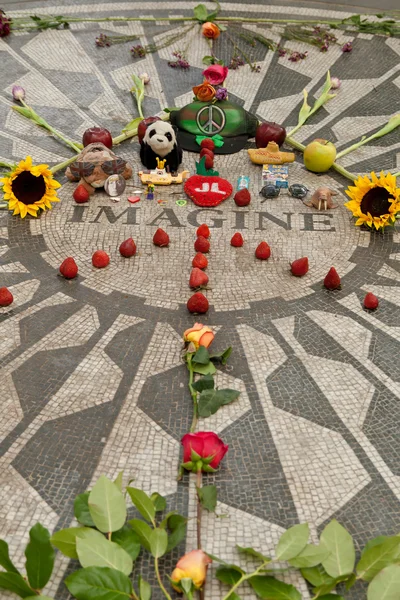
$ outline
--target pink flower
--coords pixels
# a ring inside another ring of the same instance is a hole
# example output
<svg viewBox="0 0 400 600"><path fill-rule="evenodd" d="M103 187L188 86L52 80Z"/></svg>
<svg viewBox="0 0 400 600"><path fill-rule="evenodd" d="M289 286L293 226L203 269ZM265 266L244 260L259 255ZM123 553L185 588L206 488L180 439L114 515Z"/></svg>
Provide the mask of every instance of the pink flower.
<svg viewBox="0 0 400 600"><path fill-rule="evenodd" d="M216 64L215 65L211 65L202 73L206 80L212 85L219 85L223 83L226 78L228 74L228 67Z"/></svg>
<svg viewBox="0 0 400 600"><path fill-rule="evenodd" d="M186 433L181 440L184 450L183 460L185 464L191 461L191 452L192 450L202 458L206 459L212 456L213 458L209 464L212 469L216 469L227 452L228 450L228 445L225 445L221 439L213 432L199 432L195 433Z"/></svg>

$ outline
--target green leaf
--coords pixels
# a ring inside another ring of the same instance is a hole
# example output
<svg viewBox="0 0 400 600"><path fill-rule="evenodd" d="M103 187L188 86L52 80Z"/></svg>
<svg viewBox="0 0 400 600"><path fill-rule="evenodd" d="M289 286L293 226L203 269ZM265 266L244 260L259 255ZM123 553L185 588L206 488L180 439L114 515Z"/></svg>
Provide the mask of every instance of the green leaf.
<svg viewBox="0 0 400 600"><path fill-rule="evenodd" d="M82 567L109 567L120 571L126 575L131 573L133 566L133 562L130 556L122 547L115 543L106 539L101 533L97 532L97 537L91 536L87 539L77 538L76 543L77 554Z"/></svg>
<svg viewBox="0 0 400 600"><path fill-rule="evenodd" d="M315 567L309 568L302 568L301 571L302 576L311 584L316 587L333 583L336 585L334 578L328 575L321 565Z"/></svg>
<svg viewBox="0 0 400 600"><path fill-rule="evenodd" d="M41 595L36 595L34 596L30 596L25 600L53 600L53 599L47 596Z"/></svg>
<svg viewBox="0 0 400 600"><path fill-rule="evenodd" d="M215 414L221 406L228 404L237 399L240 395L239 391L231 389L223 389L219 390L213 389L205 389L200 395L198 402L198 408L199 416L206 418L213 414Z"/></svg>
<svg viewBox="0 0 400 600"><path fill-rule="evenodd" d="M75 559L79 559L76 551L76 537L85 537L85 535L90 535L90 532L98 533L93 529L82 527L73 527L71 528L63 529L53 534L50 540L51 544L59 550L66 556Z"/></svg>
<svg viewBox="0 0 400 600"><path fill-rule="evenodd" d="M311 106L308 103L308 93L304 88L303 92L304 98L303 104L299 112L298 122L298 126L304 124L310 114L311 110Z"/></svg>
<svg viewBox="0 0 400 600"><path fill-rule="evenodd" d="M250 547L242 547L238 545L235 546L237 547L238 551L251 556L257 558L263 562L271 562L272 560L271 558L264 555L258 551Z"/></svg>
<svg viewBox="0 0 400 600"><path fill-rule="evenodd" d="M345 585L345 589L348 590L352 588L350 587L353 587L357 581L357 578L355 574L353 573L347 580Z"/></svg>
<svg viewBox="0 0 400 600"><path fill-rule="evenodd" d="M210 512L215 512L217 501L217 489L215 485L207 485L209 486L204 486L200 488L196 486L198 496L201 504L204 508Z"/></svg>
<svg viewBox="0 0 400 600"><path fill-rule="evenodd" d="M194 17L201 23L205 23L208 19L208 12L206 6L202 4L198 4L194 9L193 11Z"/></svg>
<svg viewBox="0 0 400 600"><path fill-rule="evenodd" d="M116 543L124 549L130 556L132 560L136 560L140 552L141 548L140 540L138 536L128 525L124 525L124 527L112 535L112 541Z"/></svg>
<svg viewBox="0 0 400 600"><path fill-rule="evenodd" d="M152 589L150 584L147 582L139 575L138 581L139 587L139 592L140 600L151 600L152 593Z"/></svg>
<svg viewBox="0 0 400 600"><path fill-rule="evenodd" d="M215 384L214 379L211 375L206 375L200 379L196 382L192 384L193 389L198 392L201 392L207 389L214 389Z"/></svg>
<svg viewBox="0 0 400 600"><path fill-rule="evenodd" d="M158 493L156 492L151 495L151 501L153 502L154 508L156 512L160 512L165 510L167 506L167 502L165 498Z"/></svg>
<svg viewBox="0 0 400 600"><path fill-rule="evenodd" d="M400 565L390 565L382 570L371 582L368 587L367 600L399 600L400 580Z"/></svg>
<svg viewBox="0 0 400 600"><path fill-rule="evenodd" d="M370 581L385 567L392 563L396 558L397 553L400 546L400 537L391 537L384 541L382 544L375 546L364 552L357 566L356 570L359 577L365 581Z"/></svg>
<svg viewBox="0 0 400 600"><path fill-rule="evenodd" d="M322 562L322 565L329 575L336 578L349 574L353 571L355 560L355 551L352 537L344 527L338 523L337 519L333 519L323 530L320 537L320 544L332 553Z"/></svg>
<svg viewBox="0 0 400 600"><path fill-rule="evenodd" d="M389 536L376 536L378 537L372 539L367 542L362 553L362 556L368 550L373 547L381 544L388 539L389 539Z"/></svg>
<svg viewBox="0 0 400 600"><path fill-rule="evenodd" d="M309 535L309 527L307 523L295 525L283 533L278 543L276 550L276 556L278 560L288 560L293 558L300 554L305 547L307 543Z"/></svg>
<svg viewBox="0 0 400 600"><path fill-rule="evenodd" d="M228 359L232 353L233 350L232 347L228 347L228 348L223 351L223 352L212 354L210 356L210 360L212 360L218 362L218 361L222 363L223 365L227 364Z"/></svg>
<svg viewBox="0 0 400 600"><path fill-rule="evenodd" d="M152 554L154 558L158 558L162 556L166 553L168 545L168 537L167 533L165 529L156 528L151 532L150 539L150 549Z"/></svg>
<svg viewBox="0 0 400 600"><path fill-rule="evenodd" d="M183 516L178 514L173 514L168 520L168 527L171 532L168 538L168 542L167 551L168 552L174 548L184 540L186 536L187 518Z"/></svg>
<svg viewBox="0 0 400 600"><path fill-rule="evenodd" d="M91 516L97 528L104 533L117 531L124 525L126 518L126 508L124 496L117 486L105 476L103 474L97 481L89 495L88 503Z"/></svg>
<svg viewBox="0 0 400 600"><path fill-rule="evenodd" d="M123 480L123 471L120 471L117 476L114 482L114 483L121 492L122 492Z"/></svg>
<svg viewBox="0 0 400 600"><path fill-rule="evenodd" d="M143 120L142 117L137 117L128 123L122 130L122 132L125 132L137 129L141 121Z"/></svg>
<svg viewBox="0 0 400 600"><path fill-rule="evenodd" d="M65 581L66 586L72 595L78 600L130 600L132 596L132 585L130 579L120 571L106 567L89 567L77 571L68 576Z"/></svg>
<svg viewBox="0 0 400 600"><path fill-rule="evenodd" d="M215 575L218 580L226 584L231 586L237 583L245 572L239 567L235 565L227 565L223 564L217 567Z"/></svg>
<svg viewBox="0 0 400 600"><path fill-rule="evenodd" d="M33 590L19 573L9 572L0 572L0 589L7 590L15 593L22 598L27 598L32 596Z"/></svg>
<svg viewBox="0 0 400 600"><path fill-rule="evenodd" d="M251 586L259 597L268 600L301 600L301 595L297 589L292 585L287 584L269 576L254 576L248 580Z"/></svg>
<svg viewBox="0 0 400 600"><path fill-rule="evenodd" d="M90 492L86 492L79 495L75 498L74 505L74 515L79 522L84 525L90 527L95 527L95 524L90 514L88 502Z"/></svg>
<svg viewBox="0 0 400 600"><path fill-rule="evenodd" d="M9 550L8 545L4 540L0 540L0 565L8 572L13 572L18 574L19 573L18 569L14 566L9 556Z"/></svg>
<svg viewBox="0 0 400 600"><path fill-rule="evenodd" d="M152 528L145 522L141 520L137 519L133 519L128 522L136 534L137 534L141 544L146 550L150 551L150 539Z"/></svg>
<svg viewBox="0 0 400 600"><path fill-rule="evenodd" d="M343 596L335 594L330 594L331 593L321 596L318 597L318 600L344 600Z"/></svg>
<svg viewBox="0 0 400 600"><path fill-rule="evenodd" d="M26 569L29 585L36 590L40 590L46 585L50 578L54 566L55 552L50 542L50 535L48 530L39 523L32 527L29 533L30 540L25 550L26 562Z"/></svg>
<svg viewBox="0 0 400 600"><path fill-rule="evenodd" d="M294 558L289 560L290 565L296 568L302 568L313 567L319 564L329 556L330 551L320 546L313 545L308 543L303 550Z"/></svg>
<svg viewBox="0 0 400 600"><path fill-rule="evenodd" d="M137 488L128 487L127 490L130 496L133 503L136 507L142 516L148 521L154 523L155 513L155 508L153 503L150 497L143 491Z"/></svg>
<svg viewBox="0 0 400 600"><path fill-rule="evenodd" d="M209 66L210 65L214 64L214 57L209 55L203 56L202 63Z"/></svg>
<svg viewBox="0 0 400 600"><path fill-rule="evenodd" d="M207 365L210 361L210 357L208 351L204 346L200 346L192 358L192 362L203 365Z"/></svg>
<svg viewBox="0 0 400 600"><path fill-rule="evenodd" d="M214 364L210 361L207 365L203 365L195 363L192 363L192 367L193 371L199 374L206 375L213 375L216 371Z"/></svg>

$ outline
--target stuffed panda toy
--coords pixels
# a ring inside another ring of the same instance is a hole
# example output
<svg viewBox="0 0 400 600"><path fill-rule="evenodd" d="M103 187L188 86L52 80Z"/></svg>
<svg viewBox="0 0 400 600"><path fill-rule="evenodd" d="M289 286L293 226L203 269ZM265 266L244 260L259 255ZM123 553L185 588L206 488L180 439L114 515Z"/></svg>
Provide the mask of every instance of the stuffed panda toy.
<svg viewBox="0 0 400 600"><path fill-rule="evenodd" d="M176 172L182 161L182 150L178 144L174 127L170 123L160 120L152 123L146 129L145 134L141 142L140 157L143 164L147 169L153 169L157 168L156 157L166 160L165 168L171 172Z"/></svg>

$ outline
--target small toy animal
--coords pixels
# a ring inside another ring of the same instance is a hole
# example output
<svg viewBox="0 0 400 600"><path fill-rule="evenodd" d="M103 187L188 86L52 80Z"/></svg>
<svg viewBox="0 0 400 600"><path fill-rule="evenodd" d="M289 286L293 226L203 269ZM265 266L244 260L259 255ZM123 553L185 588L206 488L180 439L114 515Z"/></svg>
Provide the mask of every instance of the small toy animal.
<svg viewBox="0 0 400 600"><path fill-rule="evenodd" d="M78 156L75 162L68 166L66 173L67 178L71 181L76 181L80 180L80 184L85 188L90 195L94 194L95 189L103 187L110 175L117 174L121 174L124 179L129 179L132 175L132 167L128 162L118 157L108 148L104 144L95 142L86 146Z"/></svg>
<svg viewBox="0 0 400 600"><path fill-rule="evenodd" d="M309 202L304 202L305 205L314 208L318 210L322 210L333 209L338 207L338 205L333 203L332 196L338 195L339 193L326 187L319 187L314 193Z"/></svg>
<svg viewBox="0 0 400 600"><path fill-rule="evenodd" d="M288 152L281 152L277 143L273 142L269 142L266 148L251 149L247 150L251 161L256 164L266 164L277 165L281 164L294 162L295 158L294 153Z"/></svg>
<svg viewBox="0 0 400 600"><path fill-rule="evenodd" d="M165 159L165 166L171 172L176 172L182 161L182 150L177 141L174 127L170 123L160 120L152 123L146 129L145 134L141 142L140 157L143 164L147 169L152 170L157 168L157 158Z"/></svg>

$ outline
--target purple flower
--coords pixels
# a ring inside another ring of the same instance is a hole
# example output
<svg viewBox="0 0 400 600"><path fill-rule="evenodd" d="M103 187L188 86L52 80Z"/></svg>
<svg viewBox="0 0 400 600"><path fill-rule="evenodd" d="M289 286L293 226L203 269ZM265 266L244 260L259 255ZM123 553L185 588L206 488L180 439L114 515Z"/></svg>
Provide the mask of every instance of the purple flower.
<svg viewBox="0 0 400 600"><path fill-rule="evenodd" d="M327 52L329 47L329 44L326 42L321 46L320 51L323 52Z"/></svg>
<svg viewBox="0 0 400 600"><path fill-rule="evenodd" d="M351 52L353 48L352 46L352 42L347 42L343 45L342 50L342 52Z"/></svg>
<svg viewBox="0 0 400 600"><path fill-rule="evenodd" d="M110 37L105 34L101 33L96 39L95 42L97 46L102 47L109 47L111 44Z"/></svg>
<svg viewBox="0 0 400 600"><path fill-rule="evenodd" d="M11 19L7 17L5 13L0 8L0 37L5 37L10 34L11 28Z"/></svg>
<svg viewBox="0 0 400 600"><path fill-rule="evenodd" d="M145 56L146 54L146 50L143 46L139 44L140 45L133 46L131 49L132 56L136 58L137 57L141 58Z"/></svg>
<svg viewBox="0 0 400 600"><path fill-rule="evenodd" d="M331 88L334 89L339 89L341 85L341 81L340 79L336 77L332 77L331 80Z"/></svg>
<svg viewBox="0 0 400 600"><path fill-rule="evenodd" d="M308 54L308 52L303 52L293 51L289 57L287 58L292 62L298 62L306 58Z"/></svg>
<svg viewBox="0 0 400 600"><path fill-rule="evenodd" d="M21 86L15 85L12 89L12 93L14 100L19 101L24 100L25 98L25 90Z"/></svg>
<svg viewBox="0 0 400 600"><path fill-rule="evenodd" d="M185 54L184 53L179 51L176 51L171 54L178 60L172 61L168 61L168 65L172 68L179 68L185 70L190 68L190 65L186 58Z"/></svg>
<svg viewBox="0 0 400 600"><path fill-rule="evenodd" d="M220 101L225 100L227 99L228 95L227 89L222 87L218 89L217 90L215 96L216 100Z"/></svg>

